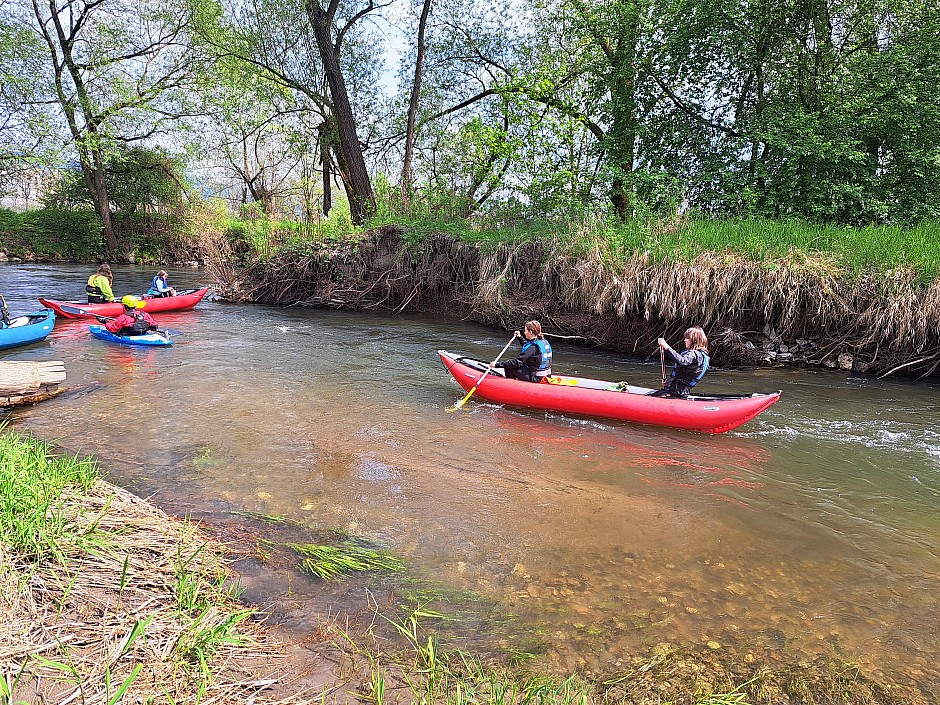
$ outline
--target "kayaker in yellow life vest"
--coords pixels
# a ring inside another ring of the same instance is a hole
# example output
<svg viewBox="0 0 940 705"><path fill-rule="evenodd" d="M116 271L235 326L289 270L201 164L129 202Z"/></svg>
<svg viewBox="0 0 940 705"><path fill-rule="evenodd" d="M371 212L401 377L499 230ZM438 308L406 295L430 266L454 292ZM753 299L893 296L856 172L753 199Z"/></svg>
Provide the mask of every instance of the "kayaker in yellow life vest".
<svg viewBox="0 0 940 705"><path fill-rule="evenodd" d="M99 266L98 271L89 277L85 289L87 293L88 303L105 303L114 301L114 297L112 289L113 279L113 275L110 266L106 263Z"/></svg>

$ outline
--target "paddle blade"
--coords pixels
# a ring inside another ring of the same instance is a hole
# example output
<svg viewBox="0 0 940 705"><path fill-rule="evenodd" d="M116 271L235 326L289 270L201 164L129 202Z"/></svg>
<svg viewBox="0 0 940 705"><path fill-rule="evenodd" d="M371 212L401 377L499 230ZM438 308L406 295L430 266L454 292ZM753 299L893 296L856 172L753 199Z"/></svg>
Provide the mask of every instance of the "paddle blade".
<svg viewBox="0 0 940 705"><path fill-rule="evenodd" d="M467 394L466 396L459 401L452 407L448 408L447 411L450 412L460 410L476 390L477 386L476 384Z"/></svg>
<svg viewBox="0 0 940 705"><path fill-rule="evenodd" d="M94 314L90 311L83 309L79 307L69 305L61 304L60 307L63 312L75 315L84 315L93 316Z"/></svg>

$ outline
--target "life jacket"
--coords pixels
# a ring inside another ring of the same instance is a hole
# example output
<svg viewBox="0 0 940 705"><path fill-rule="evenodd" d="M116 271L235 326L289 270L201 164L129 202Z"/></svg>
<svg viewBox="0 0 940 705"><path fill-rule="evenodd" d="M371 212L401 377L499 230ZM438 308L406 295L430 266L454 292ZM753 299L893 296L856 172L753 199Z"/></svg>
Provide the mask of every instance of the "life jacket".
<svg viewBox="0 0 940 705"><path fill-rule="evenodd" d="M97 279L102 275L95 273L89 277L85 289L88 294L92 296L102 297L103 293L96 283Z"/></svg>
<svg viewBox="0 0 940 705"><path fill-rule="evenodd" d="M671 377L677 378L678 382L687 386L690 388L695 386L702 378L709 368L710 360L709 354L705 351L701 350L692 350L699 364L694 367L690 365L681 367L677 364L674 364Z"/></svg>
<svg viewBox="0 0 940 705"><path fill-rule="evenodd" d="M533 372L536 378L543 378L551 375L552 351L551 347L547 340L542 338L538 338L531 341L527 341L522 348L523 353L532 345L538 346L539 354L539 360L538 365Z"/></svg>
<svg viewBox="0 0 940 705"><path fill-rule="evenodd" d="M130 335L142 335L148 333L150 330L150 325L143 315L143 314L136 311L126 313L135 319L132 325L122 327L120 334L125 336Z"/></svg>

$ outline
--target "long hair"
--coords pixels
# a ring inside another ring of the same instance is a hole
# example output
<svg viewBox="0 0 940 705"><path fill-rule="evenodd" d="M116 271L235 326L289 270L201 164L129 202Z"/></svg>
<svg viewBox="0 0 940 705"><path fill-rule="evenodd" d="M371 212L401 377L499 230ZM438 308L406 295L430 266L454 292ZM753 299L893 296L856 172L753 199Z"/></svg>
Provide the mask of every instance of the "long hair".
<svg viewBox="0 0 940 705"><path fill-rule="evenodd" d="M109 283L113 283L113 275L110 266L106 263L103 264L98 267L98 273L106 277L109 281Z"/></svg>
<svg viewBox="0 0 940 705"><path fill-rule="evenodd" d="M542 333L541 324L536 320L531 320L525 323L525 329L532 333L535 337L542 338Z"/></svg>
<svg viewBox="0 0 940 705"><path fill-rule="evenodd" d="M708 351L708 340L702 328L698 327L690 327L685 332L684 337L689 339L691 344L691 349Z"/></svg>

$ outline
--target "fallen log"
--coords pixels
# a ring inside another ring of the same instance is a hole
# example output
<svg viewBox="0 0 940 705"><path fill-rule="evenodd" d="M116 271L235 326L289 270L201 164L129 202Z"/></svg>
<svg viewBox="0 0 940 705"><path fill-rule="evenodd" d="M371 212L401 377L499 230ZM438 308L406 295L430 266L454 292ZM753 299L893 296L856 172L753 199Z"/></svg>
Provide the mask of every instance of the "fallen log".
<svg viewBox="0 0 940 705"><path fill-rule="evenodd" d="M60 361L35 362L31 361L1 361L0 366L0 406L14 406L34 403L53 397L62 391L58 385L66 379L64 362Z"/></svg>

